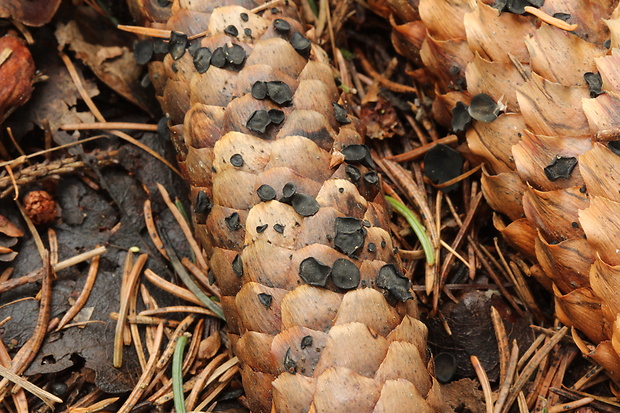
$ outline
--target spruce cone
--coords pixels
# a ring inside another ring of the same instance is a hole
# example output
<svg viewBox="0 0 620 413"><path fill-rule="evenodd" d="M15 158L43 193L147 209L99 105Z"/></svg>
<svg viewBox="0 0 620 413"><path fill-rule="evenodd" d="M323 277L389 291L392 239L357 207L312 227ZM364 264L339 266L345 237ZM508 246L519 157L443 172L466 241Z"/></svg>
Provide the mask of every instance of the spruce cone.
<svg viewBox="0 0 620 413"><path fill-rule="evenodd" d="M437 98L433 107L435 118L456 130L464 129L469 149L485 163L482 186L488 203L505 217L495 216L494 223L508 241L533 260L532 274L555 294L557 315L562 322L580 330L597 348L589 347L577 333L573 336L583 351L620 380L620 219L620 51L620 9L616 0L552 0L504 1L422 0L406 5L388 0L397 16L414 16L416 10L427 29L425 39L418 36L420 22L408 21L396 27L397 46L401 51L403 41L413 50L418 45L419 57L430 72L437 75ZM537 19L538 10L547 15Z"/></svg>
<svg viewBox="0 0 620 413"><path fill-rule="evenodd" d="M409 290L409 280L403 276L388 231L389 215L360 123L337 103L340 97L324 52L306 38L293 1L255 13L249 10L256 6L253 1L180 1L163 8L157 0L136 0L130 5L143 24L173 31L169 42L154 41L155 49L167 51L163 60L151 62L149 68L161 105L170 118L171 134L178 151L179 164L192 189L194 223L223 296L221 302L228 322L233 350L240 360L248 403L253 412L435 412L446 411L426 348L426 328L417 318L417 306ZM346 162L331 167L333 150L343 152ZM207 35L187 43L187 38L204 31Z"/></svg>

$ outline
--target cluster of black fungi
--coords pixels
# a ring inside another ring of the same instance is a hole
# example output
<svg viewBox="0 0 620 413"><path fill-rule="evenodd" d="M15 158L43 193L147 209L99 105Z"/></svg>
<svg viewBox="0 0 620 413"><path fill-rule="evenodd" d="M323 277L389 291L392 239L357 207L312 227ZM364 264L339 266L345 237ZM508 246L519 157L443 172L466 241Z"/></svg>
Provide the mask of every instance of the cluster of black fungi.
<svg viewBox="0 0 620 413"><path fill-rule="evenodd" d="M491 122L497 118L500 113L500 109L494 100L487 94L481 93L473 97L469 106L462 102L458 102L452 111L452 128L455 133L462 133L469 127L473 119L483 122ZM577 157L568 157L557 155L552 158L548 165L544 167L544 173L548 180L553 181L560 179L570 179L571 174L578 162ZM602 89L602 79L599 73L588 72L584 74L584 79L588 85L590 97L595 98L605 92ZM609 149L613 150L611 144Z"/></svg>
<svg viewBox="0 0 620 413"><path fill-rule="evenodd" d="M145 40L138 43L133 51L139 64L147 64L155 53L169 53L173 60L178 60L188 51L193 58L194 66L198 73L205 73L211 65L221 68L227 65L239 68L246 59L246 51L239 44L228 44L213 51L206 47L200 47L200 38L189 42L186 34L173 31L167 43L162 39ZM360 282L360 271L353 262L345 258L337 259L330 268L311 256L300 263L299 277L309 285L325 287L329 277L338 289L347 290L356 288ZM367 222L352 217L336 218L336 234L333 239L336 249L350 257L354 256L364 244ZM409 280L392 264L386 264L380 269L376 282L377 286L386 290L395 298L404 302L413 297L409 291ZM258 100L268 99L280 106L289 106L292 102L292 92L289 86L281 81L257 81L252 86L251 95ZM299 193L294 183L288 183L283 188L279 201L291 205L298 214L305 217L314 215L320 208L315 198L307 194ZM278 109L254 111L245 126L253 132L264 133L270 124L281 124L284 119L284 112ZM346 163L359 164L374 170L375 165L367 145L349 145L342 150ZM289 42L299 54L308 58L312 42L296 31L290 37ZM194 210L198 214L207 214L213 206L203 190L198 192ZM257 196L264 202L274 200L277 195L274 187L264 184L257 189ZM334 101L333 106L335 119L343 125L351 122L344 107ZM241 228L239 213L234 212L223 220L230 231L235 231ZM273 24L276 31L287 35L292 28L285 19L275 19ZM361 171L353 165L346 165L346 173L355 184L361 177ZM243 276L242 256L238 254L232 262L232 270L239 277ZM375 171L364 173L363 180L369 184L378 184L379 178ZM260 292L257 299L267 307L271 306L273 296ZM244 163L242 154L233 154L229 162L236 167L242 167ZM240 31L232 25L223 30L228 36L237 37ZM302 348L312 344L312 337L308 336L302 340ZM276 223L273 229L279 233L284 233L284 226ZM258 233L264 232L269 225L265 224L255 228ZM368 251L376 252L376 245L369 242ZM243 12L240 19L248 22L249 16ZM251 36L247 28L244 33ZM383 241L382 248L387 244Z"/></svg>

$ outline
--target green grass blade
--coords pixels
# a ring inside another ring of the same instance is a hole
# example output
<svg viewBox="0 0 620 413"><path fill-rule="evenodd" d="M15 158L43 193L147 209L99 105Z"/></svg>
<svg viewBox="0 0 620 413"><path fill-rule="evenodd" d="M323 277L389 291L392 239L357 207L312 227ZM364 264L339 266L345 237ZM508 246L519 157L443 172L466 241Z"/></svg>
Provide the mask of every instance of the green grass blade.
<svg viewBox="0 0 620 413"><path fill-rule="evenodd" d="M435 258L434 249L432 244L426 233L426 229L411 210L402 203L395 199L389 196L385 196L386 199L395 211L402 215L407 221L413 230L420 242L425 253L427 263L432 266L435 262Z"/></svg>

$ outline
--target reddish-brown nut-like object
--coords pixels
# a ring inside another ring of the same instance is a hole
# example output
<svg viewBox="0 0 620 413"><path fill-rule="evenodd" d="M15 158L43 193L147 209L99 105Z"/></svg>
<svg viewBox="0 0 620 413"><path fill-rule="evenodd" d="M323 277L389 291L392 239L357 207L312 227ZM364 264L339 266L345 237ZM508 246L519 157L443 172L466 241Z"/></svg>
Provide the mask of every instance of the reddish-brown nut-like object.
<svg viewBox="0 0 620 413"><path fill-rule="evenodd" d="M10 34L0 38L0 123L4 118L5 114L10 108L24 104L30 97L33 88L32 86L35 69L34 62L30 52L20 39Z"/></svg>
<svg viewBox="0 0 620 413"><path fill-rule="evenodd" d="M52 222L56 217L57 210L56 203L48 192L42 190L29 192L23 199L24 207L26 213L35 225L43 225Z"/></svg>

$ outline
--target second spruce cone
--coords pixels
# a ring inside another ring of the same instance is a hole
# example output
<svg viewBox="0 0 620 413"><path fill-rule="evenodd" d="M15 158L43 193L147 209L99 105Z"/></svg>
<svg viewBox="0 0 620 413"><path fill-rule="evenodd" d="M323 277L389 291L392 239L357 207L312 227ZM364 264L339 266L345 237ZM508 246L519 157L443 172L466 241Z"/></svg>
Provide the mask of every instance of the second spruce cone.
<svg viewBox="0 0 620 413"><path fill-rule="evenodd" d="M149 70L164 112L168 114L181 168L192 189L195 226L222 294L222 306L227 318L233 350L240 360L248 403L253 412L435 412L446 411L426 348L426 328L417 318L417 305L409 290L409 280L403 276L390 237L388 212L359 121L337 103L340 97L324 52L306 38L293 1L253 13L254 1L199 1L170 3L153 0L135 0L130 5L142 24L173 31L170 42L155 41L155 51L166 51L164 58L150 63ZM345 154L345 163L331 167L333 149ZM206 35L188 43L187 38L204 31Z"/></svg>
<svg viewBox="0 0 620 413"><path fill-rule="evenodd" d="M416 61L420 61L437 77L436 98L433 109L435 119L456 130L464 130L469 149L485 163L482 185L486 200L504 217L495 216L494 223L508 241L536 263L530 273L555 294L557 316L564 324L577 327L594 346L589 346L579 333L572 334L581 350L607 369L616 379L620 379L620 195L620 12L617 0L476 1L456 0L421 0L408 3L387 1L396 17L402 19L395 27L393 38L396 48ZM541 10L546 16L534 17Z"/></svg>

